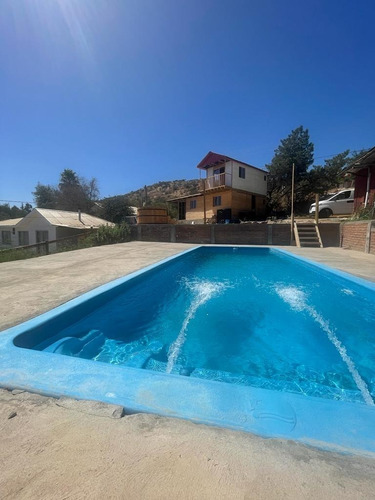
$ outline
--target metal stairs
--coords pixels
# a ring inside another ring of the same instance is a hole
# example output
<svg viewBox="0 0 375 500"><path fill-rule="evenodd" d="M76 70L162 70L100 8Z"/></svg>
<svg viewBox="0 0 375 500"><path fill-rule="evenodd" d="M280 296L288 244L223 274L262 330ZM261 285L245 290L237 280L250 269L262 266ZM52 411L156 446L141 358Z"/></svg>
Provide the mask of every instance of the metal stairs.
<svg viewBox="0 0 375 500"><path fill-rule="evenodd" d="M297 247L303 247L322 248L323 246L318 226L316 223L298 223L294 222L294 234Z"/></svg>

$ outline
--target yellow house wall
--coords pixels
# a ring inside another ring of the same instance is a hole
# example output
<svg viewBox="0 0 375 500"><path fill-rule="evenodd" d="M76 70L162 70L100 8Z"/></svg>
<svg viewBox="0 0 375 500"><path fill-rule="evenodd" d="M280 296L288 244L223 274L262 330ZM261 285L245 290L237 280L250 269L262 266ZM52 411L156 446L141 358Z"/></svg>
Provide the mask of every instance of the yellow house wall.
<svg viewBox="0 0 375 500"><path fill-rule="evenodd" d="M206 193L206 218L209 219L217 215L217 210L231 208L233 217L238 217L239 213L245 211L250 211L252 204L252 194L229 189L228 190L224 190ZM190 198L186 200L186 220L196 220L204 218L204 196L201 195L194 198ZM266 198L263 196L256 195L256 214L258 218L265 214L265 205L262 201ZM221 205L213 207L213 200L215 196L221 196ZM195 209L190 209L190 201L196 200L197 204Z"/></svg>
<svg viewBox="0 0 375 500"><path fill-rule="evenodd" d="M223 190L221 191L216 191L212 193L206 193L206 219L209 219L216 215L218 209L231 208L232 198L232 190ZM204 197L205 196L201 195L194 198L190 198L186 200L186 220L204 219ZM213 207L213 198L216 196L221 196L221 205ZM190 201L195 200L197 201L197 209L190 209Z"/></svg>

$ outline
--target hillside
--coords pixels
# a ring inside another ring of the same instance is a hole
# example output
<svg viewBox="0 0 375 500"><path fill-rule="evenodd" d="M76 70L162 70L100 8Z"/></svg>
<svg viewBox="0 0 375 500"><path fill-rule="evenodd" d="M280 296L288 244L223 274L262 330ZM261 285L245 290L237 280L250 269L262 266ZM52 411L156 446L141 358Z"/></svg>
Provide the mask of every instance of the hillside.
<svg viewBox="0 0 375 500"><path fill-rule="evenodd" d="M180 197L197 193L199 191L200 181L199 179L195 179L191 180L162 181L128 193L123 194L124 200L128 205L133 206L141 207L143 204L152 205L163 203L170 199Z"/></svg>

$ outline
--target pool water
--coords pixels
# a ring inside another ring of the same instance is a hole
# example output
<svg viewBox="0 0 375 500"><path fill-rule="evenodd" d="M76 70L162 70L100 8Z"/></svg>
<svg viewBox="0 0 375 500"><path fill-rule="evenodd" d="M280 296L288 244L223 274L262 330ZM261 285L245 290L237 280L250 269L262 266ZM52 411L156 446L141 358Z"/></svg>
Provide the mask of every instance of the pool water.
<svg viewBox="0 0 375 500"><path fill-rule="evenodd" d="M99 299L93 300L67 320L55 321L52 333L49 325L41 325L32 336L25 334L15 339L16 345L100 362L223 382L372 405L375 398L375 295L374 291L272 249L202 247L125 283Z"/></svg>

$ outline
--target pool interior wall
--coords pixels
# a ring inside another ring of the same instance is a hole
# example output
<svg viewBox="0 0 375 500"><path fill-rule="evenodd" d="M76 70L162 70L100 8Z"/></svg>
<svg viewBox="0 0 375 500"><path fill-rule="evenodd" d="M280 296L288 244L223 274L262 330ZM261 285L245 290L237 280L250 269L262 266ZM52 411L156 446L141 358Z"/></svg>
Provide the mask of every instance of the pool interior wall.
<svg viewBox="0 0 375 500"><path fill-rule="evenodd" d="M206 248L200 248L163 261L160 266L153 266L103 286L37 318L4 332L0 338L0 347L2 356L0 382L3 387L21 388L55 396L64 395L85 399L92 399L121 404L130 412L144 411L191 419L195 421L250 431L266 436L284 437L322 446L328 448L371 454L375 452L374 427L374 407L363 403L357 387L346 377L350 387L340 389L341 393L356 393L359 402L338 401L288 392L258 386L234 383L229 384L213 379L177 375L172 369L169 373L136 369L131 366L102 363L86 359L58 355L48 350L52 337L56 336L56 331L67 333L74 323L79 324L110 301L119 297L119 292L128 291L147 280L151 285L156 273L176 272L184 259L195 259L199 252L208 254L211 250ZM362 280L352 279L343 273L333 273L323 267L298 259L304 269L314 273L318 272L330 280L339 280L341 289L362 291L366 300L373 300L375 287ZM222 248L217 250L225 256L229 252L249 252L263 256L268 253L290 262L297 260L289 254L275 249L254 249ZM146 303L142 317L150 313L150 303ZM220 303L215 306L217 311L223 308ZM233 271L229 270L229 278L233 279ZM134 312L130 307L127 318ZM199 325L204 318L197 317ZM204 308L194 314L204 313ZM179 365L177 356L174 367ZM330 355L337 355L333 349ZM47 350L39 351L34 348Z"/></svg>

